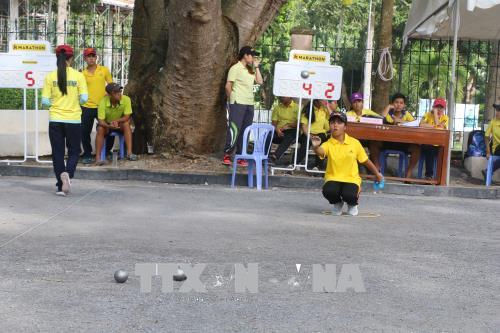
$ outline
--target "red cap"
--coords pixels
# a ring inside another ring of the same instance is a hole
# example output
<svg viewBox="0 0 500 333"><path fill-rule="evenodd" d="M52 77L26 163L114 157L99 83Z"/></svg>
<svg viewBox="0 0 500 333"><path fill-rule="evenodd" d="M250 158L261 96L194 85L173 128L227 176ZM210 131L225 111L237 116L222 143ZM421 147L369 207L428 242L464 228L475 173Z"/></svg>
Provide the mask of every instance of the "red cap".
<svg viewBox="0 0 500 333"><path fill-rule="evenodd" d="M445 99L441 98L437 98L434 100L433 107L436 107L441 106L441 107L446 109L447 103Z"/></svg>
<svg viewBox="0 0 500 333"><path fill-rule="evenodd" d="M83 52L83 55L86 57L90 55L94 55L95 56L97 54L95 48L88 47L90 48L85 48Z"/></svg>
<svg viewBox="0 0 500 333"><path fill-rule="evenodd" d="M67 45L61 45L57 46L57 47L55 51L57 56L58 54L64 53L70 56L73 56L73 49L71 46Z"/></svg>

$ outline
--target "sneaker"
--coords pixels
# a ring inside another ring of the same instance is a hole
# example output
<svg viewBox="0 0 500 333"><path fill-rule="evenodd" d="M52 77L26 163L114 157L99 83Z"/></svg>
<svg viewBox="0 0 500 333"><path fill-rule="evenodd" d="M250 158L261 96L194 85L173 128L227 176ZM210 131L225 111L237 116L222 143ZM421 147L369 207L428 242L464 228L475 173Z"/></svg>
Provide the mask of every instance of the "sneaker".
<svg viewBox="0 0 500 333"><path fill-rule="evenodd" d="M347 214L351 216L357 216L358 214L358 206L356 205L350 206L352 205L348 205L348 209Z"/></svg>
<svg viewBox="0 0 500 333"><path fill-rule="evenodd" d="M55 193L58 197L59 196L65 197L66 195L66 193L61 190L62 191L58 191Z"/></svg>
<svg viewBox="0 0 500 333"><path fill-rule="evenodd" d="M226 154L225 154L223 158L223 162L221 162L225 165L231 165L231 159L230 155Z"/></svg>
<svg viewBox="0 0 500 333"><path fill-rule="evenodd" d="M62 191L66 194L68 194L71 190L71 183L69 175L67 172L63 172L60 176L62 183Z"/></svg>
<svg viewBox="0 0 500 333"><path fill-rule="evenodd" d="M138 159L137 155L133 154L130 154L127 156L128 160L133 161L137 161Z"/></svg>
<svg viewBox="0 0 500 333"><path fill-rule="evenodd" d="M339 203L334 204L332 210L331 209L332 215L338 216L342 215L342 212L344 204L343 202L339 202Z"/></svg>
<svg viewBox="0 0 500 333"><path fill-rule="evenodd" d="M100 161L96 161L95 165L98 166L102 166L107 164L107 161L103 160L98 160Z"/></svg>
<svg viewBox="0 0 500 333"><path fill-rule="evenodd" d="M248 162L245 160L238 160L237 165L242 167L246 167L248 166Z"/></svg>
<svg viewBox="0 0 500 333"><path fill-rule="evenodd" d="M86 157L82 159L82 163L85 165L86 165L92 164L93 161L91 157Z"/></svg>

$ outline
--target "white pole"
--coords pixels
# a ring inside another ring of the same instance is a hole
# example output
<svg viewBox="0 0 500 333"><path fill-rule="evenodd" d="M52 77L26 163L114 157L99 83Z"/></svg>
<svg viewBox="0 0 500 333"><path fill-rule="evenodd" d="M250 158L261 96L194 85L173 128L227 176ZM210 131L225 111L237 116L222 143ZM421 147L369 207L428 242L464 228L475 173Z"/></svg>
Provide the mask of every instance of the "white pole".
<svg viewBox="0 0 500 333"><path fill-rule="evenodd" d="M446 185L449 185L450 179L451 155L451 150L453 145L455 112L455 97L456 75L457 44L458 42L458 32L460 23L459 10L459 0L455 1L454 29L452 61L452 68L450 85L449 94L449 104L448 113L449 121L450 139L447 164L448 164L446 180Z"/></svg>
<svg viewBox="0 0 500 333"><path fill-rule="evenodd" d="M363 98L364 108L371 109L371 77L373 57L373 48L374 28L374 24L372 14L372 0L370 0L369 9L368 28L366 46L365 66L364 71L364 79L363 92L364 100Z"/></svg>
<svg viewBox="0 0 500 333"><path fill-rule="evenodd" d="M66 32L68 21L68 0L58 0L58 8L56 28L56 35L57 45L64 44L65 42L66 36Z"/></svg>
<svg viewBox="0 0 500 333"><path fill-rule="evenodd" d="M19 30L20 30L18 24L19 26L18 18L19 20L19 1L17 0L11 0L9 3L9 20L8 35L8 39L9 41L17 39L17 34Z"/></svg>

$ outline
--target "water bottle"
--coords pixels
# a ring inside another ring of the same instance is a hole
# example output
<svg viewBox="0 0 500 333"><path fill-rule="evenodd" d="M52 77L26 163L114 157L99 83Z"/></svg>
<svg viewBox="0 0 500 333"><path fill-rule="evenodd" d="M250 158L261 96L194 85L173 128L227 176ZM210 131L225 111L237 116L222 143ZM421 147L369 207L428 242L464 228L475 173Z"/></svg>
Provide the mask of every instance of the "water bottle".
<svg viewBox="0 0 500 333"><path fill-rule="evenodd" d="M113 150L112 153L112 166L116 168L117 166L118 168L118 152L115 150Z"/></svg>
<svg viewBox="0 0 500 333"><path fill-rule="evenodd" d="M374 181L373 186L375 192L376 192L383 189L385 186L385 180L383 177L382 180L380 182L376 181Z"/></svg>

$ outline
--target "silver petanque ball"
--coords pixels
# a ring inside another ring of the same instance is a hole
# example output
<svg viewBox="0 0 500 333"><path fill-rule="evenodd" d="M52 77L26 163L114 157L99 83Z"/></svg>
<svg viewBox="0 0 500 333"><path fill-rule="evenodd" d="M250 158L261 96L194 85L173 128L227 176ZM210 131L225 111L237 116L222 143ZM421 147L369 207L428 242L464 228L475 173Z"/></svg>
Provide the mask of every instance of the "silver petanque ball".
<svg viewBox="0 0 500 333"><path fill-rule="evenodd" d="M176 281L183 281L187 279L187 277L183 270L179 268L178 268L176 273L173 276L173 280Z"/></svg>
<svg viewBox="0 0 500 333"><path fill-rule="evenodd" d="M310 74L309 75L309 71L306 70L302 70L304 71L301 71L301 77L305 79L306 79L308 78Z"/></svg>
<svg viewBox="0 0 500 333"><path fill-rule="evenodd" d="M120 270L115 271L114 275L114 279L119 283L123 283L127 281L128 277L128 272L122 269L118 269Z"/></svg>

